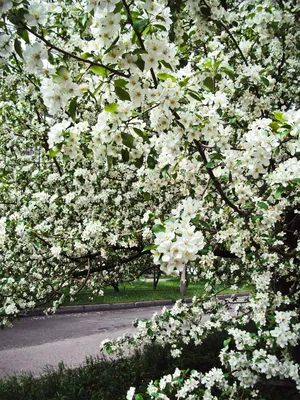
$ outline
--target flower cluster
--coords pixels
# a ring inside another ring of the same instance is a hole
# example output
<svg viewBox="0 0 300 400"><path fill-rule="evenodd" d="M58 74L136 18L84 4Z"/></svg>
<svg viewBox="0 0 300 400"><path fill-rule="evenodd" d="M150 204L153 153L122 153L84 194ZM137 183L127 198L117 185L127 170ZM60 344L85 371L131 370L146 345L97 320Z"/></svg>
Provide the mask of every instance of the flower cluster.
<svg viewBox="0 0 300 400"><path fill-rule="evenodd" d="M161 268L165 273L169 275L175 272L175 271L182 272L189 261L195 261L197 258L197 254L204 246L204 238L202 232L195 232L195 227L185 223L185 224L175 221L170 221L165 223L165 231L156 234L155 243L157 247L154 253L154 262L159 264L161 260Z"/></svg>

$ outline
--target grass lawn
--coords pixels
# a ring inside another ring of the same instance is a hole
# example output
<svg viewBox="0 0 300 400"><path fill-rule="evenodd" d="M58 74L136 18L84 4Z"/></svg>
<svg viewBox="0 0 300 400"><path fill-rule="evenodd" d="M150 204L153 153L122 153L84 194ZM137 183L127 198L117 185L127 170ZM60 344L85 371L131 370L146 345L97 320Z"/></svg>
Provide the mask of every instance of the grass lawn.
<svg viewBox="0 0 300 400"><path fill-rule="evenodd" d="M107 287L104 292L104 296L96 296L91 300L91 293L88 289L84 290L78 294L78 298L73 302L68 303L68 305L96 304L143 301L168 299L175 300L181 299L182 297L179 290L180 284L179 279L164 279L159 281L156 290L153 290L153 282L145 279L141 279L129 282L119 284L119 292L115 292L112 287ZM186 296L189 297L198 296L203 294L204 280L196 283L190 283L188 287ZM239 287L238 292L246 292L251 291L252 287L248 285ZM222 291L222 294L236 292L229 289ZM220 285L219 290L223 289Z"/></svg>

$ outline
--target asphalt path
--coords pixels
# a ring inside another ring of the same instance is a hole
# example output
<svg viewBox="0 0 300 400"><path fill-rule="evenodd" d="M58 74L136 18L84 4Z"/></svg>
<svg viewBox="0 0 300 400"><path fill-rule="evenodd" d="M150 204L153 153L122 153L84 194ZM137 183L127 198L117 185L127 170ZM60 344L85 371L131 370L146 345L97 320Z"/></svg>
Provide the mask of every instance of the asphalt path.
<svg viewBox="0 0 300 400"><path fill-rule="evenodd" d="M120 337L123 333L134 331L132 324L135 319L150 318L154 312L161 312L162 306L130 309L121 310L58 315L38 317L28 317L15 321L13 327L0 330L0 376L4 377L14 374L32 373L35 377L45 372L46 366L57 367L58 363L63 361L65 365L72 367L80 366L88 356L94 356L99 354L99 347L102 340Z"/></svg>

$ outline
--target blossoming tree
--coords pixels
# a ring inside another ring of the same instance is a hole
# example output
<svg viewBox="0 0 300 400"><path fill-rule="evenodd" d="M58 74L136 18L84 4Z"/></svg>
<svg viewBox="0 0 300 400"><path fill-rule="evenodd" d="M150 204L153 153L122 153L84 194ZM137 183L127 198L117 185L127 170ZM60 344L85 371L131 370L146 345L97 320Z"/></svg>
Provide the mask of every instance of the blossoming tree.
<svg viewBox="0 0 300 400"><path fill-rule="evenodd" d="M292 380L300 390L298 345L300 328L299 317L299 185L300 181L298 88L299 25L299 7L294 0L201 0L173 1L143 0L131 2L127 0L47 1L0 1L1 108L0 217L1 266L0 279L1 316L3 325L22 310L52 299L54 308L61 303L66 292L72 297L86 284L96 292L121 276L134 276L152 261L168 274L180 273L188 268L194 279L206 279L206 294L189 306L180 303L147 321L137 323L138 333L133 337L124 336L115 342L106 341L103 346L108 352L121 351L122 346L137 346L155 340L160 343L171 343L173 356L180 354L180 343L200 343L215 330L227 330L228 338L220 355L222 369L215 368L206 374L177 371L149 385L147 394L134 394L134 387L128 393L128 398L192 399L255 398L257 382L280 377ZM232 316L216 296L218 283L225 282L233 289L246 280L254 289L249 301ZM212 314L208 322L200 322L206 312ZM249 333L246 326L250 321L254 327Z"/></svg>

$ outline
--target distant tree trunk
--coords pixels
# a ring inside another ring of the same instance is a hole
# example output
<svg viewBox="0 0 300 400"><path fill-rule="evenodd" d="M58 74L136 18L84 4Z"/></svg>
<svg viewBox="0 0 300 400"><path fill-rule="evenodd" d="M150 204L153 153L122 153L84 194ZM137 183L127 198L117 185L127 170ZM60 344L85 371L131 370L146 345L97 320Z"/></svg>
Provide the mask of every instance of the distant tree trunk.
<svg viewBox="0 0 300 400"><path fill-rule="evenodd" d="M180 292L182 297L186 295L187 287L187 271L186 266L181 273L180 286Z"/></svg>
<svg viewBox="0 0 300 400"><path fill-rule="evenodd" d="M112 282L111 285L114 289L114 292L119 292L120 291L118 286L119 284L119 282Z"/></svg>
<svg viewBox="0 0 300 400"><path fill-rule="evenodd" d="M154 268L153 271L153 289L156 290L157 286L158 283L161 275L161 271L160 268Z"/></svg>

